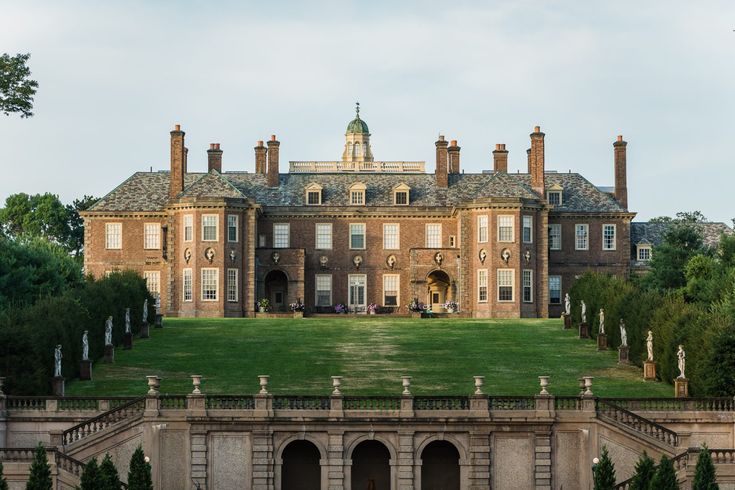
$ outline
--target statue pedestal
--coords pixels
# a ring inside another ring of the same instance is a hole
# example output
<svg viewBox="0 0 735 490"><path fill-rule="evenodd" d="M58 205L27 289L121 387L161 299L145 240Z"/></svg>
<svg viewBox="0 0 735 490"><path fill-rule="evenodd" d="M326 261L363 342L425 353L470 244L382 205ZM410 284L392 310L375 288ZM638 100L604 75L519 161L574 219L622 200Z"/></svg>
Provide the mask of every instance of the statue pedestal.
<svg viewBox="0 0 735 490"><path fill-rule="evenodd" d="M629 362L629 346L625 346L621 345L619 348L619 358L618 363L623 364L628 364Z"/></svg>
<svg viewBox="0 0 735 490"><path fill-rule="evenodd" d="M675 398L689 398L688 389L688 378L677 378L673 381L675 381Z"/></svg>
<svg viewBox="0 0 735 490"><path fill-rule="evenodd" d="M147 321L142 323L139 338L143 339L145 338L149 338L149 325Z"/></svg>
<svg viewBox="0 0 735 490"><path fill-rule="evenodd" d="M81 360L80 363L80 369L79 380L92 380L92 360Z"/></svg>
<svg viewBox="0 0 735 490"><path fill-rule="evenodd" d="M155 328L163 328L163 315L161 314L156 314L155 321Z"/></svg>
<svg viewBox="0 0 735 490"><path fill-rule="evenodd" d="M579 324L579 338L582 339L588 339L589 337L589 325L585 322Z"/></svg>
<svg viewBox="0 0 735 490"><path fill-rule="evenodd" d="M602 351L607 350L608 347L607 338L606 334L602 333L597 335L597 349L598 351Z"/></svg>
<svg viewBox="0 0 735 490"><path fill-rule="evenodd" d="M564 329L571 329L572 327L572 320L571 316L565 313L562 314Z"/></svg>
<svg viewBox="0 0 735 490"><path fill-rule="evenodd" d="M133 346L132 337L132 333L125 333L123 336L123 349L126 350L131 350Z"/></svg>
<svg viewBox="0 0 735 490"><path fill-rule="evenodd" d="M58 396L62 397L65 396L65 380L63 376L58 376L53 378L52 383L52 391L54 396Z"/></svg>
<svg viewBox="0 0 735 490"><path fill-rule="evenodd" d="M656 369L654 361L644 361L644 380L651 381L656 380Z"/></svg>
<svg viewBox="0 0 735 490"><path fill-rule="evenodd" d="M104 352L103 362L108 363L114 363L114 346L112 345L105 345Z"/></svg>

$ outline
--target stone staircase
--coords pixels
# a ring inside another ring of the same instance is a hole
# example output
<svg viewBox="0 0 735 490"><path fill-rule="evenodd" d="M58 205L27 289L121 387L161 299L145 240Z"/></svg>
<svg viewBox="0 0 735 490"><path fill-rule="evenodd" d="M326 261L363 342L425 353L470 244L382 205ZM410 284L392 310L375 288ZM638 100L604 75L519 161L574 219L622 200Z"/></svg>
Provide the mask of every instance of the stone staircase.
<svg viewBox="0 0 735 490"><path fill-rule="evenodd" d="M611 424L626 431L632 432L643 439L653 443L658 447L671 455L675 454L676 450L679 446L679 437L676 432L624 408L609 400L599 399L597 405L597 418Z"/></svg>
<svg viewBox="0 0 735 490"><path fill-rule="evenodd" d="M101 414L89 419L66 430L61 433L60 445L63 449L65 453L76 453L85 445L89 442L98 438L93 436L107 433L119 427L125 423L142 418L145 409L146 397L144 396L131 400Z"/></svg>

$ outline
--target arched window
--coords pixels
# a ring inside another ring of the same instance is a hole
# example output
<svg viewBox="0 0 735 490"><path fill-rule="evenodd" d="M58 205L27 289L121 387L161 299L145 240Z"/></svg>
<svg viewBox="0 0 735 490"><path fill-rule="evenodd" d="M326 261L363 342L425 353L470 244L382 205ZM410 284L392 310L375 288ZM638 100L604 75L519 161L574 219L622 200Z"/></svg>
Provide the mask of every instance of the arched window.
<svg viewBox="0 0 735 490"><path fill-rule="evenodd" d="M361 153L362 148L359 142L354 145L354 156L356 157L360 157L362 152Z"/></svg>

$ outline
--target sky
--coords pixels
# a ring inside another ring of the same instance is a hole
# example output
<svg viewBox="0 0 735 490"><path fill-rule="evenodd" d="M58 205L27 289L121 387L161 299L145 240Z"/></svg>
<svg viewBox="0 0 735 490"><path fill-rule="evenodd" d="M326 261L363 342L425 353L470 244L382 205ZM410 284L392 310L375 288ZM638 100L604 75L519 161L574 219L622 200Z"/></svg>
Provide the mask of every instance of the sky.
<svg viewBox="0 0 735 490"><path fill-rule="evenodd" d="M224 170L253 171L255 142L276 134L281 143L281 171L286 172L288 160L339 160L344 144L344 132L359 100L362 118L369 124L375 160L426 160L427 171L434 172L434 142L440 133L459 141L463 169L468 173L491 169L494 144L507 144L510 172L525 171L530 132L538 124L546 134L546 170L579 172L599 187L613 185L613 142L619 133L627 140L629 209L638 213L635 221L699 209L710 220L730 223L735 216L735 123L735 1L452 1L190 1L0 1L0 52L30 52L32 77L39 82L34 118L0 117L0 203L12 193L55 193L66 203L85 195L104 196L134 172L169 168L169 131L178 123L186 133L190 171L206 171L206 150L211 142L222 144Z"/></svg>

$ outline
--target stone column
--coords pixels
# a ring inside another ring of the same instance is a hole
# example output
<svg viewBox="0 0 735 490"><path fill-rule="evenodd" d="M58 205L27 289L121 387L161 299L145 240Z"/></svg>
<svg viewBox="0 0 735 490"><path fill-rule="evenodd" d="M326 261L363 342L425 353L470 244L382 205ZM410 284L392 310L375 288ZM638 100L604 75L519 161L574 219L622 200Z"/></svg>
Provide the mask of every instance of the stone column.
<svg viewBox="0 0 735 490"><path fill-rule="evenodd" d="M245 225L243 261L243 275L244 283L242 283L244 291L243 297L244 311L244 317L255 317L256 287L256 267L255 252L258 236L256 213L255 209L247 209L245 212Z"/></svg>
<svg viewBox="0 0 735 490"><path fill-rule="evenodd" d="M482 428L482 429L470 432L469 439L470 463L468 479L469 481L469 488L473 490L490 490L490 484L491 453L490 442L490 433L488 429Z"/></svg>
<svg viewBox="0 0 735 490"><path fill-rule="evenodd" d="M253 485L253 490L274 490L274 461L272 435L272 431L264 428L262 429L254 429L252 433L253 441L252 457L253 465L253 473L252 477Z"/></svg>
<svg viewBox="0 0 735 490"><path fill-rule="evenodd" d="M206 429L192 426L190 430L190 447L191 449L190 472L192 480L200 485L201 489L207 489L207 454L208 450L207 443L207 434Z"/></svg>
<svg viewBox="0 0 735 490"><path fill-rule="evenodd" d="M328 470L327 478L329 490L342 490L344 487L345 474L344 469L344 452L343 431L330 431L328 434L327 458Z"/></svg>
<svg viewBox="0 0 735 490"><path fill-rule="evenodd" d="M537 223L535 232L536 242L536 250L537 258L536 263L537 271L535 275L536 279L536 301L538 318L548 318L549 291L548 290L548 264L549 260L548 253L548 209L544 208L538 215Z"/></svg>
<svg viewBox="0 0 735 490"><path fill-rule="evenodd" d="M398 459L396 468L397 478L397 488L404 490L414 490L414 454L415 450L414 445L414 431L407 429L399 429L398 435L399 443L397 458Z"/></svg>
<svg viewBox="0 0 735 490"><path fill-rule="evenodd" d="M552 485L551 430L537 433L534 440L535 444L534 472L535 486L535 490L552 490Z"/></svg>

